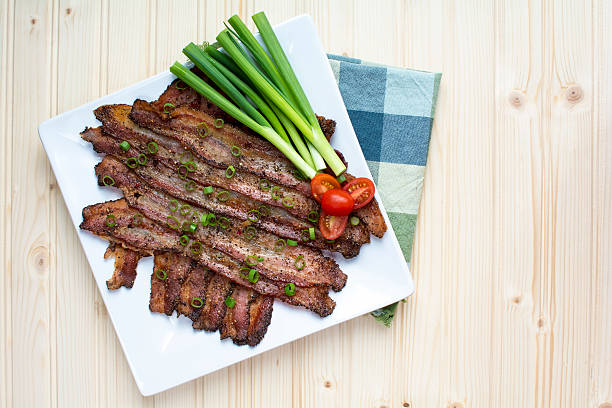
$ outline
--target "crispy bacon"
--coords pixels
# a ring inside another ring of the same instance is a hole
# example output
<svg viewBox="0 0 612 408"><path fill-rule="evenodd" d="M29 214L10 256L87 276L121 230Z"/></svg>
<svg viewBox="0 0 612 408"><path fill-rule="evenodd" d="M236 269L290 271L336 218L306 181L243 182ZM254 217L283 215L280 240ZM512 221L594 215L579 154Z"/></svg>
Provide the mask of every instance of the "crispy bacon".
<svg viewBox="0 0 612 408"><path fill-rule="evenodd" d="M222 190L217 188L210 197L202 193L202 189L206 184L192 183L193 190L189 191L185 189L186 180L181 179L180 175L157 161L156 156L150 158L147 166L138 166L133 171L140 177L139 183L145 182L156 190L163 191L180 198L192 204L200 206L209 211L237 218L243 222L252 223L265 230L281 237L296 240L302 240L312 225L304 219L300 219L295 217L282 208L266 206L269 215L254 219L249 215L249 211L260 208L263 204L233 191L228 191L229 200L225 201L210 199ZM332 243L327 243L321 236L319 230L315 229L316 240L307 240L305 244L316 248L333 250L342 253L345 257L350 258L357 255L362 244L369 241L369 234L364 225L348 227L343 236ZM116 140L104 134L99 128L85 130L82 134L82 138L92 143L96 151L109 154L118 155L125 160L136 153L132 152L127 155L119 148ZM102 171L99 164L97 172L102 176L120 177L112 173L118 170L109 165ZM123 183L129 186L134 180ZM126 171L125 166L121 165Z"/></svg>
<svg viewBox="0 0 612 408"><path fill-rule="evenodd" d="M201 313L197 320L194 321L193 328L209 331L216 331L220 327L226 312L225 298L231 293L233 286L232 282L224 276L216 273L211 279L206 290L205 299L205 304Z"/></svg>
<svg viewBox="0 0 612 408"><path fill-rule="evenodd" d="M206 290L209 282L214 273L202 266L196 264L191 269L186 279L180 289L179 300L176 310L177 308L178 313L188 317L193 321L197 320L202 310L203 305L206 300ZM203 300L200 308L199 300Z"/></svg>
<svg viewBox="0 0 612 408"><path fill-rule="evenodd" d="M135 251L118 246L115 243L111 242L104 255L105 260L114 256L115 259L113 276L106 282L108 290L116 290L123 286L127 288L132 288L137 274L136 270L138 262L141 259L142 255L136 251Z"/></svg>
<svg viewBox="0 0 612 408"><path fill-rule="evenodd" d="M103 237L110 237L145 251L154 251L175 252L191 257L201 264L241 285L249 287L262 294L274 296L285 302L298 306L305 307L322 316L330 315L336 303L328 296L328 287L307 287L299 288L294 296L289 297L284 294L284 282L271 280L262 275L256 283L246 280L240 271L244 264L222 252L209 247L205 244L201 245L201 253L197 254L192 251L191 245L183 246L179 241L178 236L143 216L138 225L134 225L132 221L137 211L129 208L125 199L87 206L83 211L83 221L80 227ZM111 227L106 224L107 215L112 213L117 223Z"/></svg>
<svg viewBox="0 0 612 408"><path fill-rule="evenodd" d="M151 279L151 286L150 309L152 312L163 313L167 315L171 315L178 305L181 288L186 278L190 273L192 269L191 259L170 252L166 252L154 256L154 270ZM166 274L166 279L159 279L164 276L164 271Z"/></svg>

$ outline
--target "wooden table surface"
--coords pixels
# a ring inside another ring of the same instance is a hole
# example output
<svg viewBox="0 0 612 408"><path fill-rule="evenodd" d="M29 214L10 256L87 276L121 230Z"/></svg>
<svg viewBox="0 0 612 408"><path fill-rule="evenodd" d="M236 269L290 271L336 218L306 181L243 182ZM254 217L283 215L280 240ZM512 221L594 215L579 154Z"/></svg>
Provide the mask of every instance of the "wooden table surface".
<svg viewBox="0 0 612 408"><path fill-rule="evenodd" d="M174 407L612 407L612 46L612 2L605 0L551 0L273 1L132 1L0 0L0 166L1 172L0 407L84 407L89 406ZM166 69L188 41L212 39L222 26L221 21L236 12L246 17L264 9L275 23L305 12L313 16L327 51L384 63L443 72L412 264L417 290L400 309L392 328L386 329L366 315L153 397L143 398L138 392L98 292L36 132L39 122Z"/></svg>

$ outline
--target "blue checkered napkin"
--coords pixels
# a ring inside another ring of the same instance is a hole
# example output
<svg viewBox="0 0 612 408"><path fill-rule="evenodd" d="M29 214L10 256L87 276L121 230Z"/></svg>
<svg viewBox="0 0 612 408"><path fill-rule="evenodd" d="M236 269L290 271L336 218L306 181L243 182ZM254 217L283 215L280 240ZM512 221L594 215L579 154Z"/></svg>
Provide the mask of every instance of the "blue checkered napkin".
<svg viewBox="0 0 612 408"><path fill-rule="evenodd" d="M421 195L434 114L441 74L379 65L352 58L328 54L328 58L359 142L407 262L410 261L418 208ZM372 312L376 318L388 326L392 320L397 304Z"/></svg>

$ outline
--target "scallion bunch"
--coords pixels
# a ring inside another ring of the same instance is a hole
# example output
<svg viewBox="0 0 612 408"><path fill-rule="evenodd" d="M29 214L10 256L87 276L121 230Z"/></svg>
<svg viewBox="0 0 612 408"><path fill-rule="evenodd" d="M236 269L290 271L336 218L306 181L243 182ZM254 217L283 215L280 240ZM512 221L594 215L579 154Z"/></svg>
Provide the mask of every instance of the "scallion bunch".
<svg viewBox="0 0 612 408"><path fill-rule="evenodd" d="M261 12L253 16L253 21L259 30L267 51L262 46L238 16L234 15L228 21L231 26L223 30L216 38L223 51L211 46L202 49L193 43L187 45L182 51L225 95L220 93L177 61L170 67L170 71L195 90L228 114L272 143L291 161L302 174L310 179L328 165L338 177L347 169L323 134L316 116L265 14Z"/></svg>

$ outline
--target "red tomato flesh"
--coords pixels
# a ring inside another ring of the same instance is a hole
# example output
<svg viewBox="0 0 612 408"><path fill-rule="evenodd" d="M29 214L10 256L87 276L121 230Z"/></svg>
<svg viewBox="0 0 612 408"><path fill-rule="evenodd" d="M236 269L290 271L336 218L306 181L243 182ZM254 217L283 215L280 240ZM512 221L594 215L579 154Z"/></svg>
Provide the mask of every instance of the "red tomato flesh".
<svg viewBox="0 0 612 408"><path fill-rule="evenodd" d="M340 185L336 179L332 176L324 173L320 173L315 176L311 181L311 191L316 201L320 203L323 195L326 191L331 190L335 188L340 188Z"/></svg>
<svg viewBox="0 0 612 408"><path fill-rule="evenodd" d="M363 178L357 178L346 184L342 189L346 191L351 195L354 200L354 209L358 209L368 204L372 200L374 196L375 188L374 183L370 179L361 177Z"/></svg>
<svg viewBox="0 0 612 408"><path fill-rule="evenodd" d="M322 208L325 213L335 216L346 216L353 210L354 200L350 194L342 189L336 188L325 192L322 197L321 202Z"/></svg>
<svg viewBox="0 0 612 408"><path fill-rule="evenodd" d="M336 216L327 214L322 211L319 222L319 227L320 231L324 238L329 240L333 240L339 237L344 231L346 227L348 216Z"/></svg>

